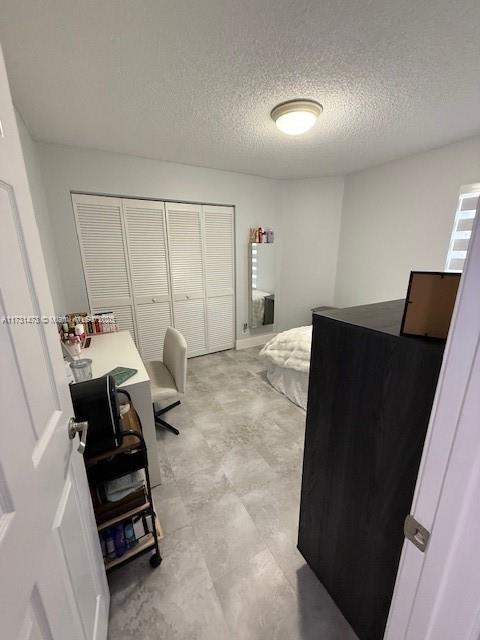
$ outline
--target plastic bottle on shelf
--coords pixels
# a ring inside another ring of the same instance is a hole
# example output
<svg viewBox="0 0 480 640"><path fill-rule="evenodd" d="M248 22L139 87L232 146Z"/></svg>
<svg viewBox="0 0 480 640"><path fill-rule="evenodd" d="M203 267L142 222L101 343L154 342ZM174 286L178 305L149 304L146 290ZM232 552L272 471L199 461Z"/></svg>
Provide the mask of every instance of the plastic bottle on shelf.
<svg viewBox="0 0 480 640"><path fill-rule="evenodd" d="M124 535L125 539L126 547L129 548L135 545L137 542L134 531L133 524L131 521L129 521L125 523L124 528Z"/></svg>
<svg viewBox="0 0 480 640"><path fill-rule="evenodd" d="M104 536L106 551L106 556L109 560L115 558L116 554L115 549L115 544L112 529L109 528L105 530L103 536Z"/></svg>
<svg viewBox="0 0 480 640"><path fill-rule="evenodd" d="M126 545L124 531L124 527L123 523L119 523L113 527L113 534L115 553L116 557L121 557L125 553L126 549Z"/></svg>

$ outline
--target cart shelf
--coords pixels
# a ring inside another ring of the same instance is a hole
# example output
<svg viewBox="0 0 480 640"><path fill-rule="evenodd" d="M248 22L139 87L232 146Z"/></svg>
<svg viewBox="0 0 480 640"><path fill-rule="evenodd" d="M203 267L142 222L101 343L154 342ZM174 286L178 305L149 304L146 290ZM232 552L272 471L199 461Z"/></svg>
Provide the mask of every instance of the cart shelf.
<svg viewBox="0 0 480 640"><path fill-rule="evenodd" d="M104 559L105 567L107 571L113 568L149 551L155 549L155 541L153 533L149 533L142 538L136 545L125 552L121 557L112 559ZM164 537L158 519L156 519L156 528L157 538L160 539Z"/></svg>
<svg viewBox="0 0 480 640"><path fill-rule="evenodd" d="M150 510L151 506L150 502L147 502L142 505L138 507L125 512L120 515L100 524L97 528L99 532L112 526L124 520L126 520L145 511Z"/></svg>

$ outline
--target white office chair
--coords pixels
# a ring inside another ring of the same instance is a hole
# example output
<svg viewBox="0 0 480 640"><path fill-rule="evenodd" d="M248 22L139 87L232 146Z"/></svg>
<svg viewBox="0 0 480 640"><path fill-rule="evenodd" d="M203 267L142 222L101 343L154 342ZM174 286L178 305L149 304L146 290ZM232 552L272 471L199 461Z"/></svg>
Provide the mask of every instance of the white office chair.
<svg viewBox="0 0 480 640"><path fill-rule="evenodd" d="M163 408L155 410L155 404L162 404L166 401L177 398L185 392L187 367L187 344L182 334L173 327L168 327L165 335L163 351L163 361L150 361L145 364L151 383L151 390L155 422L157 426L167 429L178 435L180 431L159 417L181 403L179 399Z"/></svg>

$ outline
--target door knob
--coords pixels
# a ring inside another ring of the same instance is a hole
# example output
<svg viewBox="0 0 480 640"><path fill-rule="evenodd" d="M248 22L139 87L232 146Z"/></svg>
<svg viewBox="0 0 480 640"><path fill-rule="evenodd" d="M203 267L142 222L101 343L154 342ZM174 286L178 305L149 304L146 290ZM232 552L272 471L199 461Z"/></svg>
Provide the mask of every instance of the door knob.
<svg viewBox="0 0 480 640"><path fill-rule="evenodd" d="M70 439L73 440L78 432L81 436L80 441L77 449L79 453L84 454L86 446L86 442L88 427L88 422L86 421L76 422L73 417L69 419L68 428L68 434Z"/></svg>

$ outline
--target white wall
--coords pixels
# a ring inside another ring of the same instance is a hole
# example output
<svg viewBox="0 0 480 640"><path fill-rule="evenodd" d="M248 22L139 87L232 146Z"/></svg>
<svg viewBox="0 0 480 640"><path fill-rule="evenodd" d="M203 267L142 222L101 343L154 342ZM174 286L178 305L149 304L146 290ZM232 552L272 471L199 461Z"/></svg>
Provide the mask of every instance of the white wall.
<svg viewBox="0 0 480 640"><path fill-rule="evenodd" d="M38 147L58 257L61 267L65 297L65 311L88 309L86 293L70 195L71 190L132 197L146 197L236 205L236 266L237 288L237 334L241 335L242 324L248 320L248 230L250 226L278 227L278 181L239 174L86 149L40 143Z"/></svg>
<svg viewBox="0 0 480 640"><path fill-rule="evenodd" d="M280 181L92 150L40 143L33 144L22 124L24 145L35 192L34 197L57 313L88 308L69 191L211 202L236 205L237 336L241 338L242 324L248 321L248 229L252 226L270 227L274 229L277 270L275 329L279 330L310 323L310 308L317 305L347 306L404 297L410 269L443 270L459 189L462 184L480 181L480 137L372 168L349 176L289 181ZM49 210L42 196L35 155L40 163Z"/></svg>
<svg viewBox="0 0 480 640"><path fill-rule="evenodd" d="M242 324L248 320L248 229L257 225L274 229L277 272L275 329L283 329L311 322L311 306L333 303L335 273L343 189L343 178L291 181L280 181L233 173L66 146L38 143L38 150L47 196L55 246L61 269L65 305L56 312L87 309L88 305L70 195L71 190L134 197L149 197L236 205L237 338L242 336Z"/></svg>
<svg viewBox="0 0 480 640"><path fill-rule="evenodd" d="M279 297L281 301L277 320L280 329L311 324L311 308L315 306L333 305L336 268L340 230L344 181L343 177L331 177L305 180L283 181L281 188L281 204L282 220L280 230L280 278Z"/></svg>
<svg viewBox="0 0 480 640"><path fill-rule="evenodd" d="M59 267L57 259L57 251L55 245L42 177L40 169L37 146L31 137L20 114L16 110L16 118L32 199L48 276L54 308L57 312L61 312L65 304Z"/></svg>
<svg viewBox="0 0 480 640"><path fill-rule="evenodd" d="M353 174L346 177L335 295L336 305L340 307L405 297L410 270L443 270L456 208L458 193L461 185L480 181L480 136Z"/></svg>

